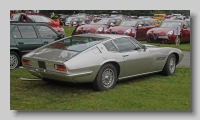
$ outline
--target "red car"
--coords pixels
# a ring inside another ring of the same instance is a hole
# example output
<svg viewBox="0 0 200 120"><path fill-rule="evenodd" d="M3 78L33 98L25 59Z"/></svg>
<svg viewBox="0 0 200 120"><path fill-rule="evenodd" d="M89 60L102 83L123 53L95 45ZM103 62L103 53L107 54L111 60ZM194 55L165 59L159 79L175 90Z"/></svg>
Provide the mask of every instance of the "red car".
<svg viewBox="0 0 200 120"><path fill-rule="evenodd" d="M146 36L147 42L153 42L166 43L170 43L175 44L175 40L177 36L177 35L173 34L175 33L175 29L179 27L177 26L180 26L180 35L178 35L178 44L185 42L190 42L190 29L189 25L190 26L187 20L166 20L159 26L161 27L151 29L147 32Z"/></svg>
<svg viewBox="0 0 200 120"><path fill-rule="evenodd" d="M80 17L75 16L71 16L69 17L68 17L65 23L66 26L77 26L85 24L85 19Z"/></svg>
<svg viewBox="0 0 200 120"><path fill-rule="evenodd" d="M99 18L95 20L93 20L90 24L82 25L77 27L72 34L73 35L79 34L90 33L105 33L108 28L110 28L110 26L115 26L116 23L117 25L117 19L113 18Z"/></svg>
<svg viewBox="0 0 200 120"><path fill-rule="evenodd" d="M52 27L54 29L60 34L61 34L65 35L65 31L64 31L63 27L62 27L59 25L57 25L53 22L47 17L41 14L33 13L18 13L14 14L11 18L11 20L19 21L24 22L39 22L46 23Z"/></svg>
<svg viewBox="0 0 200 120"><path fill-rule="evenodd" d="M150 20L134 19L128 19L130 20L125 20L120 23L119 26L112 27L108 29L106 33L111 34L123 34L134 37L135 33L134 30L136 30L136 39L139 40L145 40L146 38L146 33L149 29L154 28L155 28L155 25Z"/></svg>

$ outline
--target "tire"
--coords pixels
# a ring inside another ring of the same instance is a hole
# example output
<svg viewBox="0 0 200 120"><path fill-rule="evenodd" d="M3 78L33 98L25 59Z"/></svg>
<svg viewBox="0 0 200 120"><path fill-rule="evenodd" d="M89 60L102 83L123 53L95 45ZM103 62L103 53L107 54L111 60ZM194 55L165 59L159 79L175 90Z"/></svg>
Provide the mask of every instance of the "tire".
<svg viewBox="0 0 200 120"><path fill-rule="evenodd" d="M162 71L161 74L165 76L172 75L173 75L176 69L176 56L174 54L170 54L168 58Z"/></svg>
<svg viewBox="0 0 200 120"><path fill-rule="evenodd" d="M20 58L18 54L16 52L10 51L10 68L11 70L19 67L20 63Z"/></svg>
<svg viewBox="0 0 200 120"><path fill-rule="evenodd" d="M113 66L115 65L110 64L106 64L102 66L97 74L97 75L95 79L92 84L93 88L98 91L102 91L109 90L113 88L114 88L115 85L117 80L117 71L115 67Z"/></svg>

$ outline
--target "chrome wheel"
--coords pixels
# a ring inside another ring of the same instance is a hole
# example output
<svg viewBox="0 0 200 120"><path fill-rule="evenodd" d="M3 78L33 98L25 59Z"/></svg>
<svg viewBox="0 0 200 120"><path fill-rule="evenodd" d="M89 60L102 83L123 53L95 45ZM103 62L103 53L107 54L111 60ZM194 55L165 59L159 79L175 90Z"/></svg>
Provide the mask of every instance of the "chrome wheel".
<svg viewBox="0 0 200 120"><path fill-rule="evenodd" d="M16 55L12 54L10 54L10 69L15 69L18 65L19 64L18 57Z"/></svg>
<svg viewBox="0 0 200 120"><path fill-rule="evenodd" d="M108 68L106 69L105 69L103 73L101 78L101 82L103 86L103 87L107 88L111 87L113 83L115 78L114 77L115 75L113 70L109 68Z"/></svg>
<svg viewBox="0 0 200 120"><path fill-rule="evenodd" d="M173 73L175 69L175 63L176 65L175 58L173 57L171 57L169 64L169 69L171 73Z"/></svg>

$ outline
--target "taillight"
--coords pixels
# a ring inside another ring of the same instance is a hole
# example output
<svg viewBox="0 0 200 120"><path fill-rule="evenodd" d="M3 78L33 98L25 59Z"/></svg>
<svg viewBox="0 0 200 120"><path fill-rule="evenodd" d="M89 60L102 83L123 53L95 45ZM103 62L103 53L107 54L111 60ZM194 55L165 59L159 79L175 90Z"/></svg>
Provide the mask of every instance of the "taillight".
<svg viewBox="0 0 200 120"><path fill-rule="evenodd" d="M61 71L67 71L66 67L63 65L54 65L55 69Z"/></svg>
<svg viewBox="0 0 200 120"><path fill-rule="evenodd" d="M23 65L31 65L29 60L27 60L23 59L22 62Z"/></svg>

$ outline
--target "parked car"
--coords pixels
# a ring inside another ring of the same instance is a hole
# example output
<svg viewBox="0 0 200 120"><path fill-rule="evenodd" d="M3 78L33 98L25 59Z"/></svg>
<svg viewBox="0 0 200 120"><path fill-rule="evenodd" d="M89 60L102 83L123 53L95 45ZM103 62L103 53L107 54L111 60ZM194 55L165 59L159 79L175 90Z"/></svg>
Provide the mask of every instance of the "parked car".
<svg viewBox="0 0 200 120"><path fill-rule="evenodd" d="M84 25L85 23L85 19L81 17L73 16L69 16L71 17L68 17L67 21L65 23L66 26L75 26Z"/></svg>
<svg viewBox="0 0 200 120"><path fill-rule="evenodd" d="M146 38L147 42L151 42L168 43L175 44L175 40L177 36L178 35L174 35L176 27L177 29L179 25L180 27L180 35L178 37L178 44L186 42L190 42L190 29L187 21L183 20L172 20L168 19L170 20L166 20L159 26L161 27L151 29L147 31Z"/></svg>
<svg viewBox="0 0 200 120"><path fill-rule="evenodd" d="M69 16L70 15L66 15L62 14L59 16L59 19L60 25L65 25L65 23L67 20Z"/></svg>
<svg viewBox="0 0 200 120"><path fill-rule="evenodd" d="M109 27L117 25L118 23L117 19L113 18L99 18L93 21L89 24L79 26L75 28L72 34L73 35L79 34L92 33L105 33L106 31Z"/></svg>
<svg viewBox="0 0 200 120"><path fill-rule="evenodd" d="M57 81L62 81L74 83L92 83L93 88L100 91L104 90L108 90L112 89L115 85L117 81L123 80L127 78L153 73L160 72L165 76L174 74L176 69L176 65L180 63L184 55L182 51L176 48L164 47L158 47L150 45L143 45L133 38L129 36L122 35L104 34L81 34L79 35L71 36L41 47L23 56L22 60L23 68L27 70L33 75L38 77L42 80L48 82L52 80Z"/></svg>
<svg viewBox="0 0 200 120"><path fill-rule="evenodd" d="M64 35L60 34L56 31L50 26L48 24L42 23L28 22L30 23L25 22L25 23L13 21L10 21L10 69L14 69L18 67L20 65L21 61L21 57L25 54L37 48L54 41L64 37Z"/></svg>
<svg viewBox="0 0 200 120"><path fill-rule="evenodd" d="M65 33L64 28L59 25L56 24L47 17L41 14L33 13L17 13L13 15L11 19L16 21L25 22L35 22L46 23L52 27L54 29L60 34L65 35Z"/></svg>
<svg viewBox="0 0 200 120"><path fill-rule="evenodd" d="M136 29L136 39L139 40L145 40L146 38L146 33L149 29L154 28L155 28L155 26L152 22L148 20L138 19L134 19L130 20L126 20L122 21L120 25L119 26L111 27L105 32L108 34L123 34L134 37L135 35L134 29L135 31Z"/></svg>

